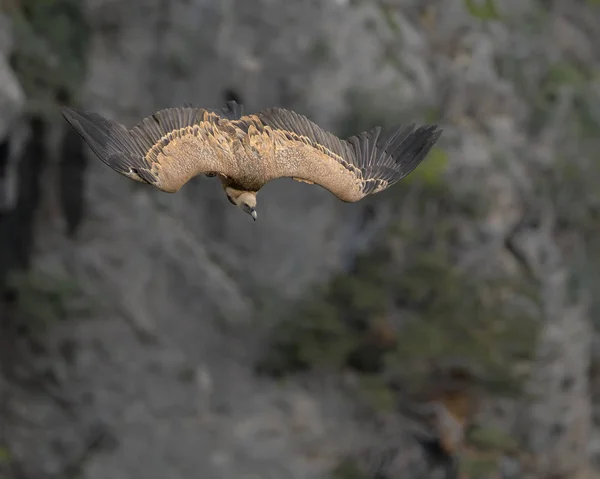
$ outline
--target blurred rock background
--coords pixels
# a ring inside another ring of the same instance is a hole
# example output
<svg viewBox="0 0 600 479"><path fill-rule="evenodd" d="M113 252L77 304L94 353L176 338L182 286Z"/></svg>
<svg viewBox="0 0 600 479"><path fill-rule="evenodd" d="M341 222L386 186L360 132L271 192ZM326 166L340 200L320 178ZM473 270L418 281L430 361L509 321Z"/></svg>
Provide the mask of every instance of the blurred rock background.
<svg viewBox="0 0 600 479"><path fill-rule="evenodd" d="M596 0L301 0L1 0L0 43L0 477L10 479L239 478L342 479L493 478L588 479L600 477L600 383L597 320L600 279L598 135L600 131L600 8ZM58 106L67 104L97 111L130 126L157 109L185 103L215 108L234 98L250 112L275 105L295 110L342 136L391 122L437 122L445 133L423 165L396 187L350 206L317 187L282 179L261 191L260 219L254 224L227 203L216 180L197 178L176 195L167 195L117 175L96 159L61 117Z"/></svg>

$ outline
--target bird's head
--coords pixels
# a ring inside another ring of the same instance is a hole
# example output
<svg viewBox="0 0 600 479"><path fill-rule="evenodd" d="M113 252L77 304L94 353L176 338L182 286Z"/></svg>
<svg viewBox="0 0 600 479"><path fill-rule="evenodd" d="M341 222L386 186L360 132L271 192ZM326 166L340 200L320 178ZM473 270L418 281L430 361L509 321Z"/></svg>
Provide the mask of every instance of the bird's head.
<svg viewBox="0 0 600 479"><path fill-rule="evenodd" d="M252 216L252 217L255 222L257 218L256 205L257 205L256 194L251 192L244 192L239 196L237 205L244 211Z"/></svg>
<svg viewBox="0 0 600 479"><path fill-rule="evenodd" d="M228 198L231 203L237 206L247 213L256 221L257 217L256 207L257 203L256 194L255 192L246 191L242 191L236 190L232 188L226 188L226 193Z"/></svg>

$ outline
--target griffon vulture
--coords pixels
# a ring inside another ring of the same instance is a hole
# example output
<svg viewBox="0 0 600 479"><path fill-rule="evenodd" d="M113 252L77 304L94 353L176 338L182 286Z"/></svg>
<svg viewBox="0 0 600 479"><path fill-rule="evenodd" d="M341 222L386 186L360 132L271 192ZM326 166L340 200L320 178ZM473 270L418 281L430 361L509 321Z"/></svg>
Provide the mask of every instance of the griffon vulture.
<svg viewBox="0 0 600 479"><path fill-rule="evenodd" d="M345 202L356 202L368 195L378 193L404 178L423 160L443 132L435 125L428 126L400 125L384 134L379 126L343 140L321 128L304 116L282 108L272 108L243 116L243 106L231 100L224 109L212 110L187 106L163 109L145 118L131 129L93 112L85 112L66 107L62 110L64 117L102 161L119 173L139 182L148 183L165 192L176 192L193 177L201 174L219 177L229 201L256 219L257 192L269 181L283 177L321 186Z"/></svg>

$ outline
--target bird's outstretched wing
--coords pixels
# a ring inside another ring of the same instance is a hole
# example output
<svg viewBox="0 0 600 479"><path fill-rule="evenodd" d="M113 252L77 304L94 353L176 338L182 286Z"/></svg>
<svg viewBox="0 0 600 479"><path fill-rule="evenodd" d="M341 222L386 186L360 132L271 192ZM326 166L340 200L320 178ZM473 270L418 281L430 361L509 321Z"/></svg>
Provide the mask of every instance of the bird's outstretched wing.
<svg viewBox="0 0 600 479"><path fill-rule="evenodd" d="M235 163L230 149L231 143L227 133L218 126L221 119L234 120L241 118L243 111L243 106L231 100L225 108L213 110L188 106L163 109L144 119L131 129L93 112L86 112L65 107L61 111L67 121L79 134L101 160L116 171L131 179L144 183L148 183L165 192L176 192L193 177L199 174L211 172L219 173L227 176L235 171Z"/></svg>
<svg viewBox="0 0 600 479"><path fill-rule="evenodd" d="M275 154L267 169L268 181L282 177L290 177L296 180L320 185L345 202L355 202L370 194L380 192L402 179L416 168L429 152L442 133L436 125L421 126L416 129L414 124L397 126L384 133L379 126L344 140L323 129L302 115L282 108L270 108L251 115L244 116L232 123L250 134L269 135L276 145Z"/></svg>

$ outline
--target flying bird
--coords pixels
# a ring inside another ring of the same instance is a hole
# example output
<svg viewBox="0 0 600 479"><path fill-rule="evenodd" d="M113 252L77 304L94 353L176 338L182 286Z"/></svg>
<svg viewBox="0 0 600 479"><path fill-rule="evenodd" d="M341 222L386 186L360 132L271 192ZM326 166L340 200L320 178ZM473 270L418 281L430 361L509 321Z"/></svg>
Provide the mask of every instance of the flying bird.
<svg viewBox="0 0 600 479"><path fill-rule="evenodd" d="M243 115L243 105L230 100L224 108L214 110L187 106L163 109L143 119L131 129L96 113L62 107L63 116L101 160L117 172L133 180L152 185L163 192L175 193L195 176L202 175L219 178L229 201L256 219L257 193L267 182L284 177L323 187L344 202L357 202L366 196L380 192L399 181L415 169L426 156L443 131L435 125L416 126L412 124L399 125L385 132L378 126L344 140L321 128L303 115L281 108L271 108L247 115Z"/></svg>

